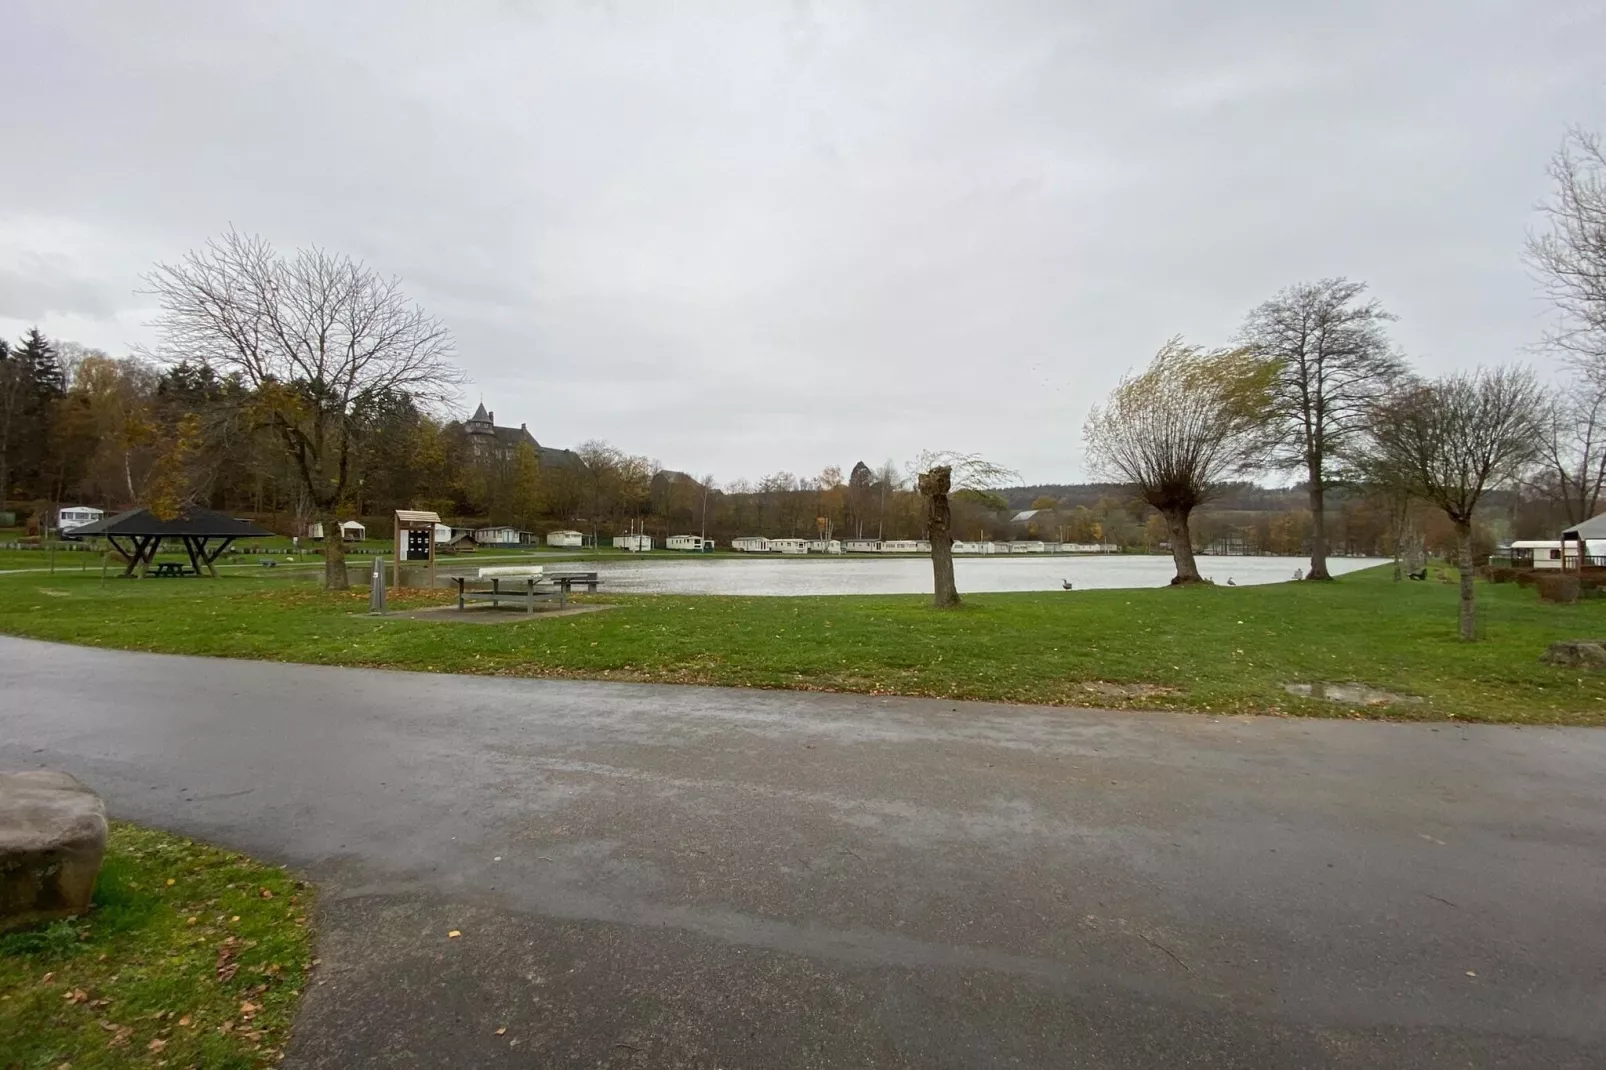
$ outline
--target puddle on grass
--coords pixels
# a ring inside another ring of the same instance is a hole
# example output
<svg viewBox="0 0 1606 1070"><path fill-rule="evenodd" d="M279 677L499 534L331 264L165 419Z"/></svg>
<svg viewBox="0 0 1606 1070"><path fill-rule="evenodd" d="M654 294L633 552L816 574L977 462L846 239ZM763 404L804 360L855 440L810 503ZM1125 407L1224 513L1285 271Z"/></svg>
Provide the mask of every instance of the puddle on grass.
<svg viewBox="0 0 1606 1070"><path fill-rule="evenodd" d="M1423 701L1421 697L1398 694L1360 683L1318 682L1314 683L1287 683L1282 686L1291 695L1328 701L1333 703L1349 705L1380 706L1394 704L1415 704Z"/></svg>

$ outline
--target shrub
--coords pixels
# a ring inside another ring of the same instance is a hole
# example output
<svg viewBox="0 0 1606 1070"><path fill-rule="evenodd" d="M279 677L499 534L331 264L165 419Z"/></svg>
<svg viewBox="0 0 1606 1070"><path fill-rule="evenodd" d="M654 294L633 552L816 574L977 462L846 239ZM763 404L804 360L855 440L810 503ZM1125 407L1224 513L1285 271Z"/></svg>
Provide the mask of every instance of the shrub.
<svg viewBox="0 0 1606 1070"><path fill-rule="evenodd" d="M1519 570L1516 574L1516 581L1520 587L1526 588L1535 586L1537 582L1537 574L1531 570Z"/></svg>
<svg viewBox="0 0 1606 1070"><path fill-rule="evenodd" d="M1540 601L1562 604L1571 604L1577 602L1582 585L1578 574L1557 572L1536 577Z"/></svg>

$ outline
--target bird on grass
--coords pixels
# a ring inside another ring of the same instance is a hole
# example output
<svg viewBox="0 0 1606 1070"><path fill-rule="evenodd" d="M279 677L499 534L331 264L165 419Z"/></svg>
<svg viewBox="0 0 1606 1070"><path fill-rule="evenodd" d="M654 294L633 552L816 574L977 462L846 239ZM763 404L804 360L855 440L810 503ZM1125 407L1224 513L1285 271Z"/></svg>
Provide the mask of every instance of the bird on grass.
<svg viewBox="0 0 1606 1070"><path fill-rule="evenodd" d="M1226 584L1229 586L1236 586L1235 580L1230 576Z"/></svg>

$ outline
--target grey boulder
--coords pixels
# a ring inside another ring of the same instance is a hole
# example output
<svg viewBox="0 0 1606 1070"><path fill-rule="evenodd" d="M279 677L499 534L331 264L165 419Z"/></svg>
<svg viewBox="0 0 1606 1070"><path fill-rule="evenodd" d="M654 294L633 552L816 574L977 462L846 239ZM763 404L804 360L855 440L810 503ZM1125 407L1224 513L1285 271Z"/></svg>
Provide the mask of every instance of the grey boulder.
<svg viewBox="0 0 1606 1070"><path fill-rule="evenodd" d="M87 912L106 846L107 822L103 801L76 778L61 772L35 771L0 774L0 933Z"/></svg>
<svg viewBox="0 0 1606 1070"><path fill-rule="evenodd" d="M1543 663L1573 668L1598 669L1606 669L1606 643L1600 640L1586 639L1558 641L1551 643L1547 651L1541 658Z"/></svg>

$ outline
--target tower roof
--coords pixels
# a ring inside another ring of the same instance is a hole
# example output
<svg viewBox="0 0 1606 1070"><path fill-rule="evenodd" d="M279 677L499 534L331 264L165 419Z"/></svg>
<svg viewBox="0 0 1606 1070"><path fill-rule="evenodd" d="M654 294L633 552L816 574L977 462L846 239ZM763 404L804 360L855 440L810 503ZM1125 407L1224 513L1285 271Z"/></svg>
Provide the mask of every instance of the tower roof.
<svg viewBox="0 0 1606 1070"><path fill-rule="evenodd" d="M486 423L490 422L490 417L482 401L478 406L475 412L470 418L469 422L473 422Z"/></svg>

